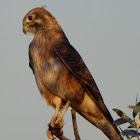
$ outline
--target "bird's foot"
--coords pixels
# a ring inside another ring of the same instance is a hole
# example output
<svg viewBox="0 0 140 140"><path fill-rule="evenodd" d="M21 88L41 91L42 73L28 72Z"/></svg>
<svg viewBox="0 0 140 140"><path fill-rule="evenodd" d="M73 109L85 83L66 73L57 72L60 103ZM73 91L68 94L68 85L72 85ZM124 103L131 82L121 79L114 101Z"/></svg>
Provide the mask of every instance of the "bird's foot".
<svg viewBox="0 0 140 140"><path fill-rule="evenodd" d="M64 125L64 120L62 116L58 115L56 120L55 124L60 126L62 128Z"/></svg>
<svg viewBox="0 0 140 140"><path fill-rule="evenodd" d="M64 126L64 122L63 117L62 117L58 115L59 116L53 116L51 122L51 127L54 128L62 128Z"/></svg>
<svg viewBox="0 0 140 140"><path fill-rule="evenodd" d="M50 140L54 140L54 137L52 133L51 134L51 130L48 129L47 131L47 135Z"/></svg>
<svg viewBox="0 0 140 140"><path fill-rule="evenodd" d="M63 131L62 128L58 127L60 128L53 127L51 126L51 122L48 126L49 127L47 131L47 135L50 140L54 140L56 135L56 137L58 137L62 135L63 135Z"/></svg>

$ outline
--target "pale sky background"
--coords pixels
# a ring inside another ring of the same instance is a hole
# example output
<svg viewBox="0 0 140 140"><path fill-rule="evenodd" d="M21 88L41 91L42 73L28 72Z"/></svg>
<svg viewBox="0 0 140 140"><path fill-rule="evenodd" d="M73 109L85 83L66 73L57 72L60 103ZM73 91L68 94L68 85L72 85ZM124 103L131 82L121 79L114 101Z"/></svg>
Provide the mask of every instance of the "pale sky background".
<svg viewBox="0 0 140 140"><path fill-rule="evenodd" d="M111 110L114 108L118 108L130 115L132 110L126 108L127 105L134 105L137 92L140 94L140 0L19 0L3 1L1 0L0 5L0 140L46 140L48 139L46 135L47 125L50 121L54 113L54 109L52 107L48 107L44 99L42 99L36 85L34 77L28 65L28 47L34 35L24 35L22 31L22 20L27 12L36 7L46 5L48 10L55 16L71 43L80 53L92 74L102 94L104 101L108 108L114 119L118 118L116 114ZM99 130L89 123L79 115L77 114L79 133L82 140L107 140L106 136ZM74 140L73 130L71 120L70 108L65 115L65 120L64 135Z"/></svg>

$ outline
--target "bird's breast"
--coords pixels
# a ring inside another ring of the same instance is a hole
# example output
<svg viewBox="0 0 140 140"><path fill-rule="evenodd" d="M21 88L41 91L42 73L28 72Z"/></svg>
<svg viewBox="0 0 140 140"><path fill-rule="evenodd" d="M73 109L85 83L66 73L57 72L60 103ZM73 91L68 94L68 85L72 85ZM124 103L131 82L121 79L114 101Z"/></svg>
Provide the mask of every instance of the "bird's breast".
<svg viewBox="0 0 140 140"><path fill-rule="evenodd" d="M79 101L79 104L84 97L85 90L79 82L63 63L60 59L60 58L55 55L50 57L49 52L45 52L49 55L41 55L41 54L37 52L33 54L33 63L35 71L35 75L39 90L41 91L45 91L45 88L55 95L63 99L64 100L69 100L74 99L75 101ZM42 86L43 85L45 86Z"/></svg>
<svg viewBox="0 0 140 140"><path fill-rule="evenodd" d="M35 76L39 76L37 77L41 78L42 82L43 80L46 86L47 85L48 88L54 87L56 84L58 77L62 74L62 70L64 66L63 65L60 61L58 57L49 57L51 58L44 56L41 55L37 53L35 54L34 55L34 60L33 58L35 70Z"/></svg>
<svg viewBox="0 0 140 140"><path fill-rule="evenodd" d="M64 65L60 62L59 58L54 58L50 59L46 62L43 64L43 68L41 69L44 69L43 74L42 72L43 79L47 85L55 87L56 84L57 86L57 80L59 80L59 78L62 74L64 67Z"/></svg>

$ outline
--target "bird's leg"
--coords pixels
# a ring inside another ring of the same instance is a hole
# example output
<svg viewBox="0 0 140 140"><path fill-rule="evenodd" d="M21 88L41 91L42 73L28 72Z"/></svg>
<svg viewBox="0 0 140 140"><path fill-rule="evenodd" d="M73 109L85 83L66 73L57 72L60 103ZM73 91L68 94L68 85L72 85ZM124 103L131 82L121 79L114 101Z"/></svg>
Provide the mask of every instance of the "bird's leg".
<svg viewBox="0 0 140 140"><path fill-rule="evenodd" d="M63 118L67 110L71 103L72 102L68 100L63 108L58 116L57 117L57 121L56 119L55 124L60 125L61 125L62 128L64 126L64 122Z"/></svg>
<svg viewBox="0 0 140 140"><path fill-rule="evenodd" d="M56 125L56 123L55 123L57 119L58 114L60 110L62 102L62 99L58 98L61 100L58 100L56 105L55 112L55 113L51 120L51 127L55 127Z"/></svg>
<svg viewBox="0 0 140 140"><path fill-rule="evenodd" d="M47 130L47 134L48 138L53 140L54 138L55 140L54 135L56 135L56 134L60 136L63 135L63 131L62 128L64 125L64 121L63 119L64 115L66 112L71 103L70 101L67 101L60 113L59 115L59 111L60 111L62 104L62 99L58 98L56 98L55 103L55 111L54 115L51 120L51 123L49 125L49 129Z"/></svg>
<svg viewBox="0 0 140 140"><path fill-rule="evenodd" d="M62 103L62 99L56 97L54 101L55 105L55 113L51 120L51 123L47 126L49 126L49 129L47 131L47 135L49 139L54 140L55 139L53 135L55 135L52 133L56 132L59 132L59 135L61 132L61 136L63 134L63 130L59 127L61 126L56 126L55 123L57 119L58 114L60 110Z"/></svg>

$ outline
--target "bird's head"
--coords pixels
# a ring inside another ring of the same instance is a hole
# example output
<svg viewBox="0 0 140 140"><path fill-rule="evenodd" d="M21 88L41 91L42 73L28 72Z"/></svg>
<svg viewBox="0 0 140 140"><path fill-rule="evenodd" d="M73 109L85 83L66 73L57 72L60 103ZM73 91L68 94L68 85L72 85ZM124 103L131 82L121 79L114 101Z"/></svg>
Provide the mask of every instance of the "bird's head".
<svg viewBox="0 0 140 140"><path fill-rule="evenodd" d="M34 35L39 33L43 33L56 28L60 28L60 27L56 20L52 15L52 14L43 8L36 8L32 10L26 14L23 20L23 31L26 35L27 32L33 33Z"/></svg>

